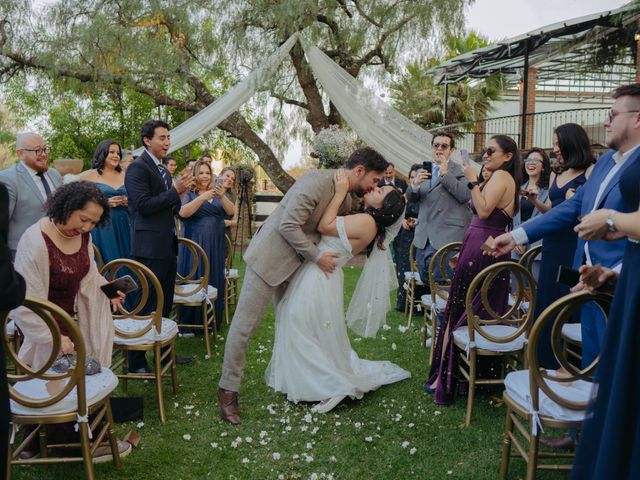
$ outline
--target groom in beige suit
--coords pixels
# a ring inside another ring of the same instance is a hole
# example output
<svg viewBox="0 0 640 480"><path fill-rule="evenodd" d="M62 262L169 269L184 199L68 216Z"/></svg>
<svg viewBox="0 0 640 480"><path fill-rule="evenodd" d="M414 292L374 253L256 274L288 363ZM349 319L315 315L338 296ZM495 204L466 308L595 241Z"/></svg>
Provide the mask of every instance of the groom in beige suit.
<svg viewBox="0 0 640 480"><path fill-rule="evenodd" d="M302 176L288 191L277 207L254 236L244 256L246 268L242 289L226 341L224 359L218 393L221 417L232 424L239 424L238 393L243 375L247 345L259 324L271 298L277 303L286 289L288 280L304 261L313 261L328 276L335 270L337 253L330 252L320 253L316 244L321 240L317 226L324 211L334 194L333 170L316 170ZM363 194L374 189L382 178L388 162L372 148L362 148L355 151L348 160L345 167L349 183L349 191L358 194ZM350 208L348 196L339 213L347 213Z"/></svg>

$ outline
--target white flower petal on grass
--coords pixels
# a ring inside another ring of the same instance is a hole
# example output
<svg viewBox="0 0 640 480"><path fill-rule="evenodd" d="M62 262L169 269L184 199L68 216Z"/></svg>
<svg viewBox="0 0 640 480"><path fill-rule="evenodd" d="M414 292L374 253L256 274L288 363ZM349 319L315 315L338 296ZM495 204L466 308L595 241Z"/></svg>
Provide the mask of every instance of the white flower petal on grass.
<svg viewBox="0 0 640 480"><path fill-rule="evenodd" d="M216 442L211 442L210 444L213 449L218 448L218 443Z"/></svg>
<svg viewBox="0 0 640 480"><path fill-rule="evenodd" d="M337 462L337 458L335 456L331 456L329 459L329 461L334 462L334 463Z"/></svg>
<svg viewBox="0 0 640 480"><path fill-rule="evenodd" d="M144 427L145 423L144 425L144 422L138 422L136 425L137 428L141 428Z"/></svg>
<svg viewBox="0 0 640 480"><path fill-rule="evenodd" d="M397 349L397 345L394 343L393 342L391 346L392 350L396 350Z"/></svg>
<svg viewBox="0 0 640 480"><path fill-rule="evenodd" d="M204 358L207 360L210 359L210 356L205 354Z"/></svg>
<svg viewBox="0 0 640 480"><path fill-rule="evenodd" d="M391 330L391 327L387 324L383 324L382 327L383 330Z"/></svg>
<svg viewBox="0 0 640 480"><path fill-rule="evenodd" d="M437 410L435 412L434 410L434 415L436 416L441 415L442 412Z"/></svg>
<svg viewBox="0 0 640 480"><path fill-rule="evenodd" d="M308 426L304 425L300 427L300 431L302 432L306 432L308 430Z"/></svg>
<svg viewBox="0 0 640 480"><path fill-rule="evenodd" d="M288 424L285 428L285 431L289 432L290 430L291 432L292 427L289 425Z"/></svg>
<svg viewBox="0 0 640 480"><path fill-rule="evenodd" d="M310 413L306 413L303 419L306 423L311 423L313 419L312 415Z"/></svg>
<svg viewBox="0 0 640 480"><path fill-rule="evenodd" d="M267 411L271 414L274 415L276 414L276 412L273 405L271 404L270 404L266 406Z"/></svg>
<svg viewBox="0 0 640 480"><path fill-rule="evenodd" d="M223 432L219 435L222 437L226 437L228 434L227 432Z"/></svg>
<svg viewBox="0 0 640 480"><path fill-rule="evenodd" d="M408 441L403 441L401 445L403 449L404 448L407 448L409 446L410 442Z"/></svg>
<svg viewBox="0 0 640 480"><path fill-rule="evenodd" d="M341 426L342 424L341 422L337 421L335 422L335 426Z"/></svg>
<svg viewBox="0 0 640 480"><path fill-rule="evenodd" d="M408 428L412 428L416 425L413 423L409 423L408 426Z"/></svg>
<svg viewBox="0 0 640 480"><path fill-rule="evenodd" d="M261 439L267 436L269 434L264 430L260 432L259 436Z"/></svg>
<svg viewBox="0 0 640 480"><path fill-rule="evenodd" d="M305 460L308 464L309 463L313 462L314 459L313 456L307 454L303 454L305 455Z"/></svg>
<svg viewBox="0 0 640 480"><path fill-rule="evenodd" d="M362 428L360 427L362 426L361 422L356 422L354 425L356 429Z"/></svg>
<svg viewBox="0 0 640 480"><path fill-rule="evenodd" d="M297 454L293 454L292 458L295 460L299 458L299 455Z"/></svg>
<svg viewBox="0 0 640 480"><path fill-rule="evenodd" d="M244 464L248 464L249 463L249 459L245 457L245 458L242 459L242 463Z"/></svg>
<svg viewBox="0 0 640 480"><path fill-rule="evenodd" d="M398 328L398 329L401 333L405 333L408 329L409 328L403 325L399 325Z"/></svg>
<svg viewBox="0 0 640 480"><path fill-rule="evenodd" d="M245 437L245 442L248 443L252 443L253 440L252 437Z"/></svg>
<svg viewBox="0 0 640 480"><path fill-rule="evenodd" d="M183 438L186 441L190 441L191 439L191 438L190 434L185 434L184 433Z"/></svg>
<svg viewBox="0 0 640 480"><path fill-rule="evenodd" d="M452 470L448 470L447 473L448 475L452 475L453 471Z"/></svg>
<svg viewBox="0 0 640 480"><path fill-rule="evenodd" d="M364 440L367 442L372 442L373 440L374 439L370 436L366 436Z"/></svg>
<svg viewBox="0 0 640 480"><path fill-rule="evenodd" d="M192 405L185 405L183 408L186 410L191 410L195 407Z"/></svg>
<svg viewBox="0 0 640 480"><path fill-rule="evenodd" d="M411 448L409 452L411 454L409 455L414 455L416 453L417 449L414 447L412 448Z"/></svg>
<svg viewBox="0 0 640 480"><path fill-rule="evenodd" d="M307 442L306 444L306 448L308 449L312 449L313 447L313 446L312 442Z"/></svg>
<svg viewBox="0 0 640 480"><path fill-rule="evenodd" d="M279 460L281 457L280 453L276 452L273 452L272 455L273 460Z"/></svg>
<svg viewBox="0 0 640 480"><path fill-rule="evenodd" d="M312 435L314 435L318 432L319 428L319 427L316 426L316 428L315 426L311 432Z"/></svg>

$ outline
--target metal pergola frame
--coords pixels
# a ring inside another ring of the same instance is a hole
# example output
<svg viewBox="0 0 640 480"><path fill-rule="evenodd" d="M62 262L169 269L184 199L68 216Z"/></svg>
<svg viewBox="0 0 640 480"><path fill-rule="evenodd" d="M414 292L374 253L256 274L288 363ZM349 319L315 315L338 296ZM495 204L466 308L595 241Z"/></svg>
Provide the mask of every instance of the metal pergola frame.
<svg viewBox="0 0 640 480"><path fill-rule="evenodd" d="M633 2L617 9L580 17L560 22L460 55L441 64L429 71L434 77L436 84L445 84L445 111L447 107L448 84L471 78L484 78L497 74L516 75L523 80L521 116L526 119L529 81L529 69L535 67L538 73L536 78L541 90L546 91L553 89L553 82L565 81L569 89L581 87L590 91L604 94L621 84L635 82L637 66L630 47L627 56L629 60L618 63L609 70L603 69L595 70L584 61L587 51L592 51L596 42L621 29L633 28L640 30L640 3ZM525 146L527 122L522 121L521 145Z"/></svg>

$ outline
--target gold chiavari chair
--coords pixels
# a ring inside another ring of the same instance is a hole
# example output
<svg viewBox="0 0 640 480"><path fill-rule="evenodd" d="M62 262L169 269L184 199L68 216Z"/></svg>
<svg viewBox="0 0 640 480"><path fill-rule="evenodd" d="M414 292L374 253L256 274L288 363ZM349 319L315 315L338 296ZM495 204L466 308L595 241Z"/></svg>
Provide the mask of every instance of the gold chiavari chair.
<svg viewBox="0 0 640 480"><path fill-rule="evenodd" d="M231 240L228 235L225 235L226 252L225 271L225 318L227 325L230 323L230 313L229 311L231 306L236 307L239 293L238 283L239 281L239 274L238 269L232 268L233 254L233 246Z"/></svg>
<svg viewBox="0 0 640 480"><path fill-rule="evenodd" d="M444 312L447 303L449 291L451 284L453 268L448 268L447 262L456 254L460 251L463 242L453 242L445 245L434 253L430 260L428 272L429 278L430 294L422 296L421 301L423 307L424 325L422 339L422 347L426 349L426 343L429 329L434 340L437 334L437 322L438 316ZM433 361L433 342L429 357L429 365Z"/></svg>
<svg viewBox="0 0 640 480"><path fill-rule="evenodd" d="M102 367L100 372L90 376L85 375L86 348L79 327L65 311L48 301L27 297L22 305L34 313L48 326L52 336L52 351L46 363L36 370L21 361L13 350L9 348L9 355L14 363L19 366L18 373L7 375L11 406L11 419L12 431L8 449L8 465L7 478L11 478L13 465L45 465L55 463L82 462L86 478L91 480L95 478L92 455L100 445L109 445L115 466L120 467L121 462L109 399L119 381L110 369ZM60 352L61 334L59 323L63 326L75 347L77 364L64 373L56 373L50 368ZM80 439L77 443L54 444L47 442L45 426L75 422ZM20 455L37 436L40 441L40 454L24 460ZM18 446L14 447L18 427L26 425L36 427L25 436ZM80 453L74 456L56 456L55 453L79 449ZM3 328L7 320L3 318L2 322Z"/></svg>
<svg viewBox="0 0 640 480"><path fill-rule="evenodd" d="M129 296L136 299L137 303L129 312L123 305L114 315L114 359L112 370L122 367L123 373L117 376L122 379L125 392L127 391L128 380L151 380L155 382L158 400L160 421L165 424L166 416L164 405L163 378L170 376L174 395L177 389L175 342L178 332L176 321L161 317L165 300L161 286L157 278L149 268L139 262L128 259L116 259L103 266L102 274L109 280L113 280L125 272L134 278L140 289ZM154 355L154 373L133 373L128 371L127 351L151 351ZM145 307L153 291L155 302L151 311L145 314L140 313Z"/></svg>
<svg viewBox="0 0 640 480"><path fill-rule="evenodd" d="M415 259L415 245L412 243L410 247L409 257L410 261L410 271L404 272L404 284L400 287L405 289L406 293L405 298L405 313L408 317L407 326L411 326L412 319L414 308L417 303L416 292L417 287L424 286L424 279L421 279L420 276Z"/></svg>
<svg viewBox="0 0 640 480"><path fill-rule="evenodd" d="M459 352L459 369L462 377L469 382L465 425L469 426L471 422L475 389L477 385L498 385L503 383L507 368L524 362L526 358L527 339L532 323L532 317L535 310L535 294L528 298L526 292L535 292L535 281L529 270L514 262L497 262L482 270L472 281L467 292L465 303L468 324L453 331L454 343ZM509 282L512 275L515 281L515 296L512 304L504 314L496 312L489 299L489 293L495 280ZM500 357L502 361L502 369L500 378L477 378L477 364L480 357ZM482 308L490 318L482 318L474 312L474 299L476 292L480 292ZM521 304L528 300L529 304L528 309L523 309Z"/></svg>
<svg viewBox="0 0 640 480"><path fill-rule="evenodd" d="M539 451L539 432L546 428L566 430L573 429L578 432L586 415L586 410L594 387L593 378L599 358L595 359L590 366L583 369L576 366L566 355L562 345L561 335L562 327L570 321L573 313L578 311L587 302L595 302L606 316L612 300L611 295L603 293L592 295L587 292L576 292L560 298L543 311L534 324L529 337L529 347L527 351L528 369L509 373L505 380L505 390L503 397L507 408L500 469L500 479L506 479L510 458L518 455L527 462L526 480L533 480L538 469L557 471L562 470L569 471L572 467L572 453L567 453ZM537 354L537 346L541 333L551 321L551 341L553 352L561 367L560 371L547 370L540 367ZM511 455L511 445L516 447L517 455ZM528 429L521 420L530 424Z"/></svg>
<svg viewBox="0 0 640 480"><path fill-rule="evenodd" d="M95 260L98 270L101 271L104 265L104 261L101 253L95 244L92 243L92 244L94 255Z"/></svg>
<svg viewBox="0 0 640 480"><path fill-rule="evenodd" d="M527 249L523 254L517 262L528 270L533 274L532 267L533 263L541 253L542 249L542 245L537 245L537 246Z"/></svg>
<svg viewBox="0 0 640 480"><path fill-rule="evenodd" d="M175 320L179 319L180 307L201 307L202 317L202 323L196 324L189 324L183 323L179 324L179 328L187 328L202 329L207 355L211 357L210 329L215 339L216 327L216 319L214 303L218 295L217 289L209 284L210 263L205 251L202 247L192 240L181 237L177 240L184 249L182 253L191 259L191 269L186 275L176 274L176 284L174 293L173 304L175 308ZM198 276L197 272L200 265L202 274Z"/></svg>

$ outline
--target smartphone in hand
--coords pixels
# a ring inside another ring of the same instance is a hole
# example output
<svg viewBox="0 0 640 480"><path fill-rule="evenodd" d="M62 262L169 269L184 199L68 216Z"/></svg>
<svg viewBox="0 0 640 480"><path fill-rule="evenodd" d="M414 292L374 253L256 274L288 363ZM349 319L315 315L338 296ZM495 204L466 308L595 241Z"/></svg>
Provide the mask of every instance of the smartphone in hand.
<svg viewBox="0 0 640 480"><path fill-rule="evenodd" d="M118 297L118 290L126 294L138 289L138 285L130 275L125 275L105 284L100 287L107 297L111 299Z"/></svg>
<svg viewBox="0 0 640 480"><path fill-rule="evenodd" d="M465 149L461 149L460 152L462 163L462 164L467 165L471 164L470 163L468 151Z"/></svg>
<svg viewBox="0 0 640 480"><path fill-rule="evenodd" d="M572 288L580 282L580 273L576 270L561 265L558 270L557 277L557 282Z"/></svg>

